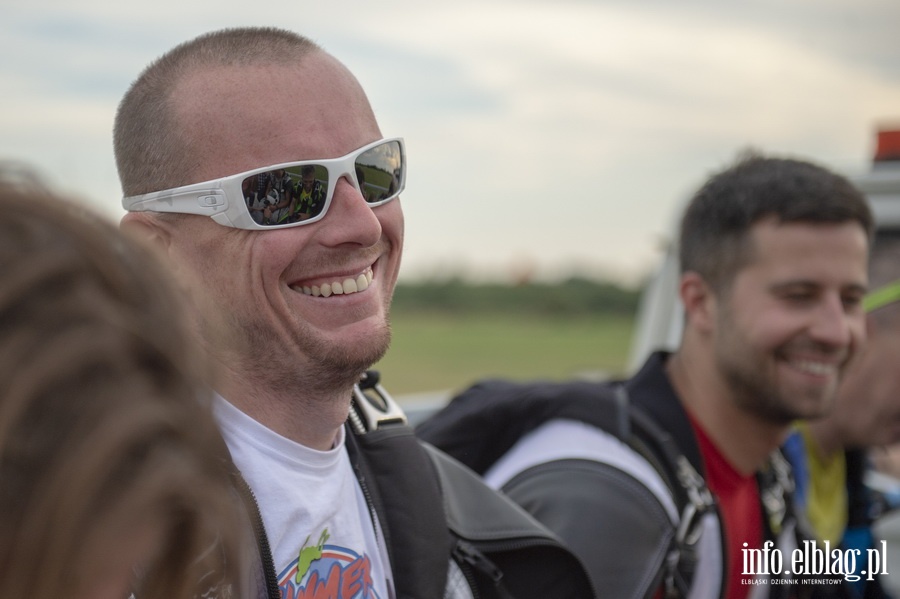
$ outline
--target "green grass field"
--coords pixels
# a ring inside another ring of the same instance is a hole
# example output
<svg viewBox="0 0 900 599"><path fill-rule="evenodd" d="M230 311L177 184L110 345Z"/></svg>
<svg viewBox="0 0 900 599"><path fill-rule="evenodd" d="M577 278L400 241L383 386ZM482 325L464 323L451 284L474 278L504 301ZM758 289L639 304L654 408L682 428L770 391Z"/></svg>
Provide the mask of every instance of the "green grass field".
<svg viewBox="0 0 900 599"><path fill-rule="evenodd" d="M393 341L388 355L374 367L381 371L384 387L394 395L461 389L479 378L498 376L517 380L544 379L562 379L574 376L622 373L625 369L634 322L632 318L605 316L572 316L556 318L544 318L525 315L496 315L479 313L470 316L416 313L396 313L392 315Z"/></svg>

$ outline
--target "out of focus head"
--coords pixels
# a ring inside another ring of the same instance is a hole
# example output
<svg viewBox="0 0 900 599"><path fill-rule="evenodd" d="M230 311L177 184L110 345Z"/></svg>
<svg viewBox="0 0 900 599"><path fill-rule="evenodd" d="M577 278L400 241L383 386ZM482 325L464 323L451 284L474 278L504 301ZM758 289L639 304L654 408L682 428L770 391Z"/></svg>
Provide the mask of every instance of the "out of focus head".
<svg viewBox="0 0 900 599"><path fill-rule="evenodd" d="M846 447L857 448L883 446L900 441L900 356L900 237L885 237L877 240L873 248L870 269L870 284L872 291L867 298L867 314L868 337L866 345L853 362L841 387L835 409L824 422L815 424L829 430L835 442L835 449Z"/></svg>
<svg viewBox="0 0 900 599"><path fill-rule="evenodd" d="M0 597L127 597L137 584L143 597L193 598L201 578L224 584L241 582L237 568L232 579L222 572L225 561L234 566L241 562L234 522L239 515L230 494L218 436L203 383L206 373L186 331L182 309L168 277L152 254L105 221L44 189L33 177L0 175L0 393L0 573Z"/></svg>
<svg viewBox="0 0 900 599"><path fill-rule="evenodd" d="M708 180L690 200L680 230L681 296L687 314L685 342L705 355L716 383L741 410L756 419L778 426L789 426L794 419L819 416L831 408L839 380L866 335L862 300L867 288L867 253L874 220L864 196L845 178L813 163L795 159L767 157L750 153Z"/></svg>

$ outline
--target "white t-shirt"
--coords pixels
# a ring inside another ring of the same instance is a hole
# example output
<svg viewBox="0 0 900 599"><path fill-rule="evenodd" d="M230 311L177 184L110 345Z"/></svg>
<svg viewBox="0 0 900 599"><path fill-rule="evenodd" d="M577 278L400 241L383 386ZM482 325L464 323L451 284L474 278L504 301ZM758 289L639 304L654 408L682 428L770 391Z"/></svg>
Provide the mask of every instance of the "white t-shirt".
<svg viewBox="0 0 900 599"><path fill-rule="evenodd" d="M323 452L300 445L270 430L220 397L216 403L216 415L234 461L256 497L271 547L282 598L325 596L341 599L386 599L394 596L391 570L384 541L353 472L345 446L343 428L333 448Z"/></svg>

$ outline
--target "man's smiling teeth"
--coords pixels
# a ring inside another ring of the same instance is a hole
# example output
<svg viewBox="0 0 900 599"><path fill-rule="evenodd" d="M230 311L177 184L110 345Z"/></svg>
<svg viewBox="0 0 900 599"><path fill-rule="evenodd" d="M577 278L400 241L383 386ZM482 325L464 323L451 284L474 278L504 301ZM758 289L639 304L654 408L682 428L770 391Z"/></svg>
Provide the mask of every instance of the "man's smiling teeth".
<svg viewBox="0 0 900 599"><path fill-rule="evenodd" d="M793 366L798 369L812 374L821 376L830 375L836 372L836 365L827 363L811 361L793 361Z"/></svg>
<svg viewBox="0 0 900 599"><path fill-rule="evenodd" d="M371 283L373 278L373 272L370 266L362 273L355 278L349 278L320 285L308 286L294 289L299 290L306 295L317 297L329 297L332 295L345 295L363 291L367 289Z"/></svg>

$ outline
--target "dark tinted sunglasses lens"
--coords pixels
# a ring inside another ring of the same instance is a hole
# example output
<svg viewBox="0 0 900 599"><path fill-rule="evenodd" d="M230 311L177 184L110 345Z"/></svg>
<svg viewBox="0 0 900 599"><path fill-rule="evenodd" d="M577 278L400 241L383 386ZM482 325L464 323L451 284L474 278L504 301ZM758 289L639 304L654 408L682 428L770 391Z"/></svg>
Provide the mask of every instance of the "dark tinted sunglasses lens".
<svg viewBox="0 0 900 599"><path fill-rule="evenodd" d="M356 161L356 173L359 184L366 201L371 203L382 202L395 197L401 190L405 166L403 162L400 143L396 141L389 141L374 147L361 154Z"/></svg>
<svg viewBox="0 0 900 599"><path fill-rule="evenodd" d="M328 170L322 165L305 165L261 173L245 178L242 182L242 191L247 208L254 221L261 226L272 226L296 223L319 216L324 209L328 183Z"/></svg>

